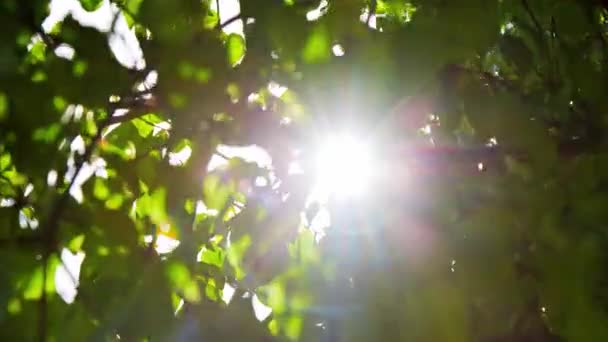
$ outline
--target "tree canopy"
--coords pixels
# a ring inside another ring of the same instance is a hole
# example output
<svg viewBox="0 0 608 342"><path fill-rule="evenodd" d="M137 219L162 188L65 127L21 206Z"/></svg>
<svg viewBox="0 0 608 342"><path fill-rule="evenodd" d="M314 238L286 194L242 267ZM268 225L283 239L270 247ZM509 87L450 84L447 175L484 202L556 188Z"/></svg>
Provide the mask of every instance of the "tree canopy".
<svg viewBox="0 0 608 342"><path fill-rule="evenodd" d="M2 0L0 6L0 338L7 341L484 341L601 341L608 338L608 159L606 132L608 128L608 2L600 0L240 0Z"/></svg>

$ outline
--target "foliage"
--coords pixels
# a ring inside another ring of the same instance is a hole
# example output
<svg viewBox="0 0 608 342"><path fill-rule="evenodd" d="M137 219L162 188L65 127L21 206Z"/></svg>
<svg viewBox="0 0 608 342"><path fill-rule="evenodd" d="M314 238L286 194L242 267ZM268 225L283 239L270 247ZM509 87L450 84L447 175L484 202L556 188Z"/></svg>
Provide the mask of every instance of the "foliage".
<svg viewBox="0 0 608 342"><path fill-rule="evenodd" d="M599 341L608 338L607 257L608 158L605 139L608 122L607 1L491 0L440 1L436 0L296 0L240 1L240 14L227 18L215 0L82 0L62 16L55 0L5 0L0 3L0 239L0 337L5 340L76 341L238 340L369 341ZM365 198L312 204L306 200L314 182L314 146L319 137L346 126L373 140L377 148L379 184ZM261 147L272 159L271 165L235 152L229 146ZM314 216L331 212L331 226L322 231L311 228ZM303 172L288 172L296 160ZM108 18L92 23L88 17Z"/></svg>

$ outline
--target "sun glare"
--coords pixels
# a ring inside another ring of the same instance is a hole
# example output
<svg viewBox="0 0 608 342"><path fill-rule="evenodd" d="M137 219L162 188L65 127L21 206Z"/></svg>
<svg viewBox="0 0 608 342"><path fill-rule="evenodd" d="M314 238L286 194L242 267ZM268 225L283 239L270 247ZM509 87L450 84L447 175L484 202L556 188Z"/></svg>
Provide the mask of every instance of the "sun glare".
<svg viewBox="0 0 608 342"><path fill-rule="evenodd" d="M370 148L367 143L348 135L341 135L332 137L326 140L319 148L316 161L316 189L322 197L335 196L354 196L361 195L367 189L372 173L372 161Z"/></svg>

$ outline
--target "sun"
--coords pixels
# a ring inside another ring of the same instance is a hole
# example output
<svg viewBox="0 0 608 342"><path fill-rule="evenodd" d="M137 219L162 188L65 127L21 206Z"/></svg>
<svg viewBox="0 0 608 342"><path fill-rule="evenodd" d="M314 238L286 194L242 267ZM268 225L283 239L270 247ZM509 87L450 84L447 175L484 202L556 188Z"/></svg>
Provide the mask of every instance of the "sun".
<svg viewBox="0 0 608 342"><path fill-rule="evenodd" d="M372 152L368 142L362 139L358 139L348 134L332 135L323 141L319 146L316 154L315 167L316 177L315 190L322 197L336 196L341 197L350 197L363 195L369 187L372 174L372 169L373 163L372 156Z"/></svg>

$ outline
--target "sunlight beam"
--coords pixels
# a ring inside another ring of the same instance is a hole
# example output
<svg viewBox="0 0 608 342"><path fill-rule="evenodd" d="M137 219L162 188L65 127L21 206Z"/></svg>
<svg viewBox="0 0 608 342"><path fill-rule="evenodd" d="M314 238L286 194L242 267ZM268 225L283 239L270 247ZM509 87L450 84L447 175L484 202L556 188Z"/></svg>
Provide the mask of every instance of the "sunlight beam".
<svg viewBox="0 0 608 342"><path fill-rule="evenodd" d="M368 187L372 173L372 154L368 145L364 142L347 135L339 135L328 138L320 147L316 159L316 183L313 193L322 198L326 198L333 195L338 196L345 196L349 197L362 195Z"/></svg>

